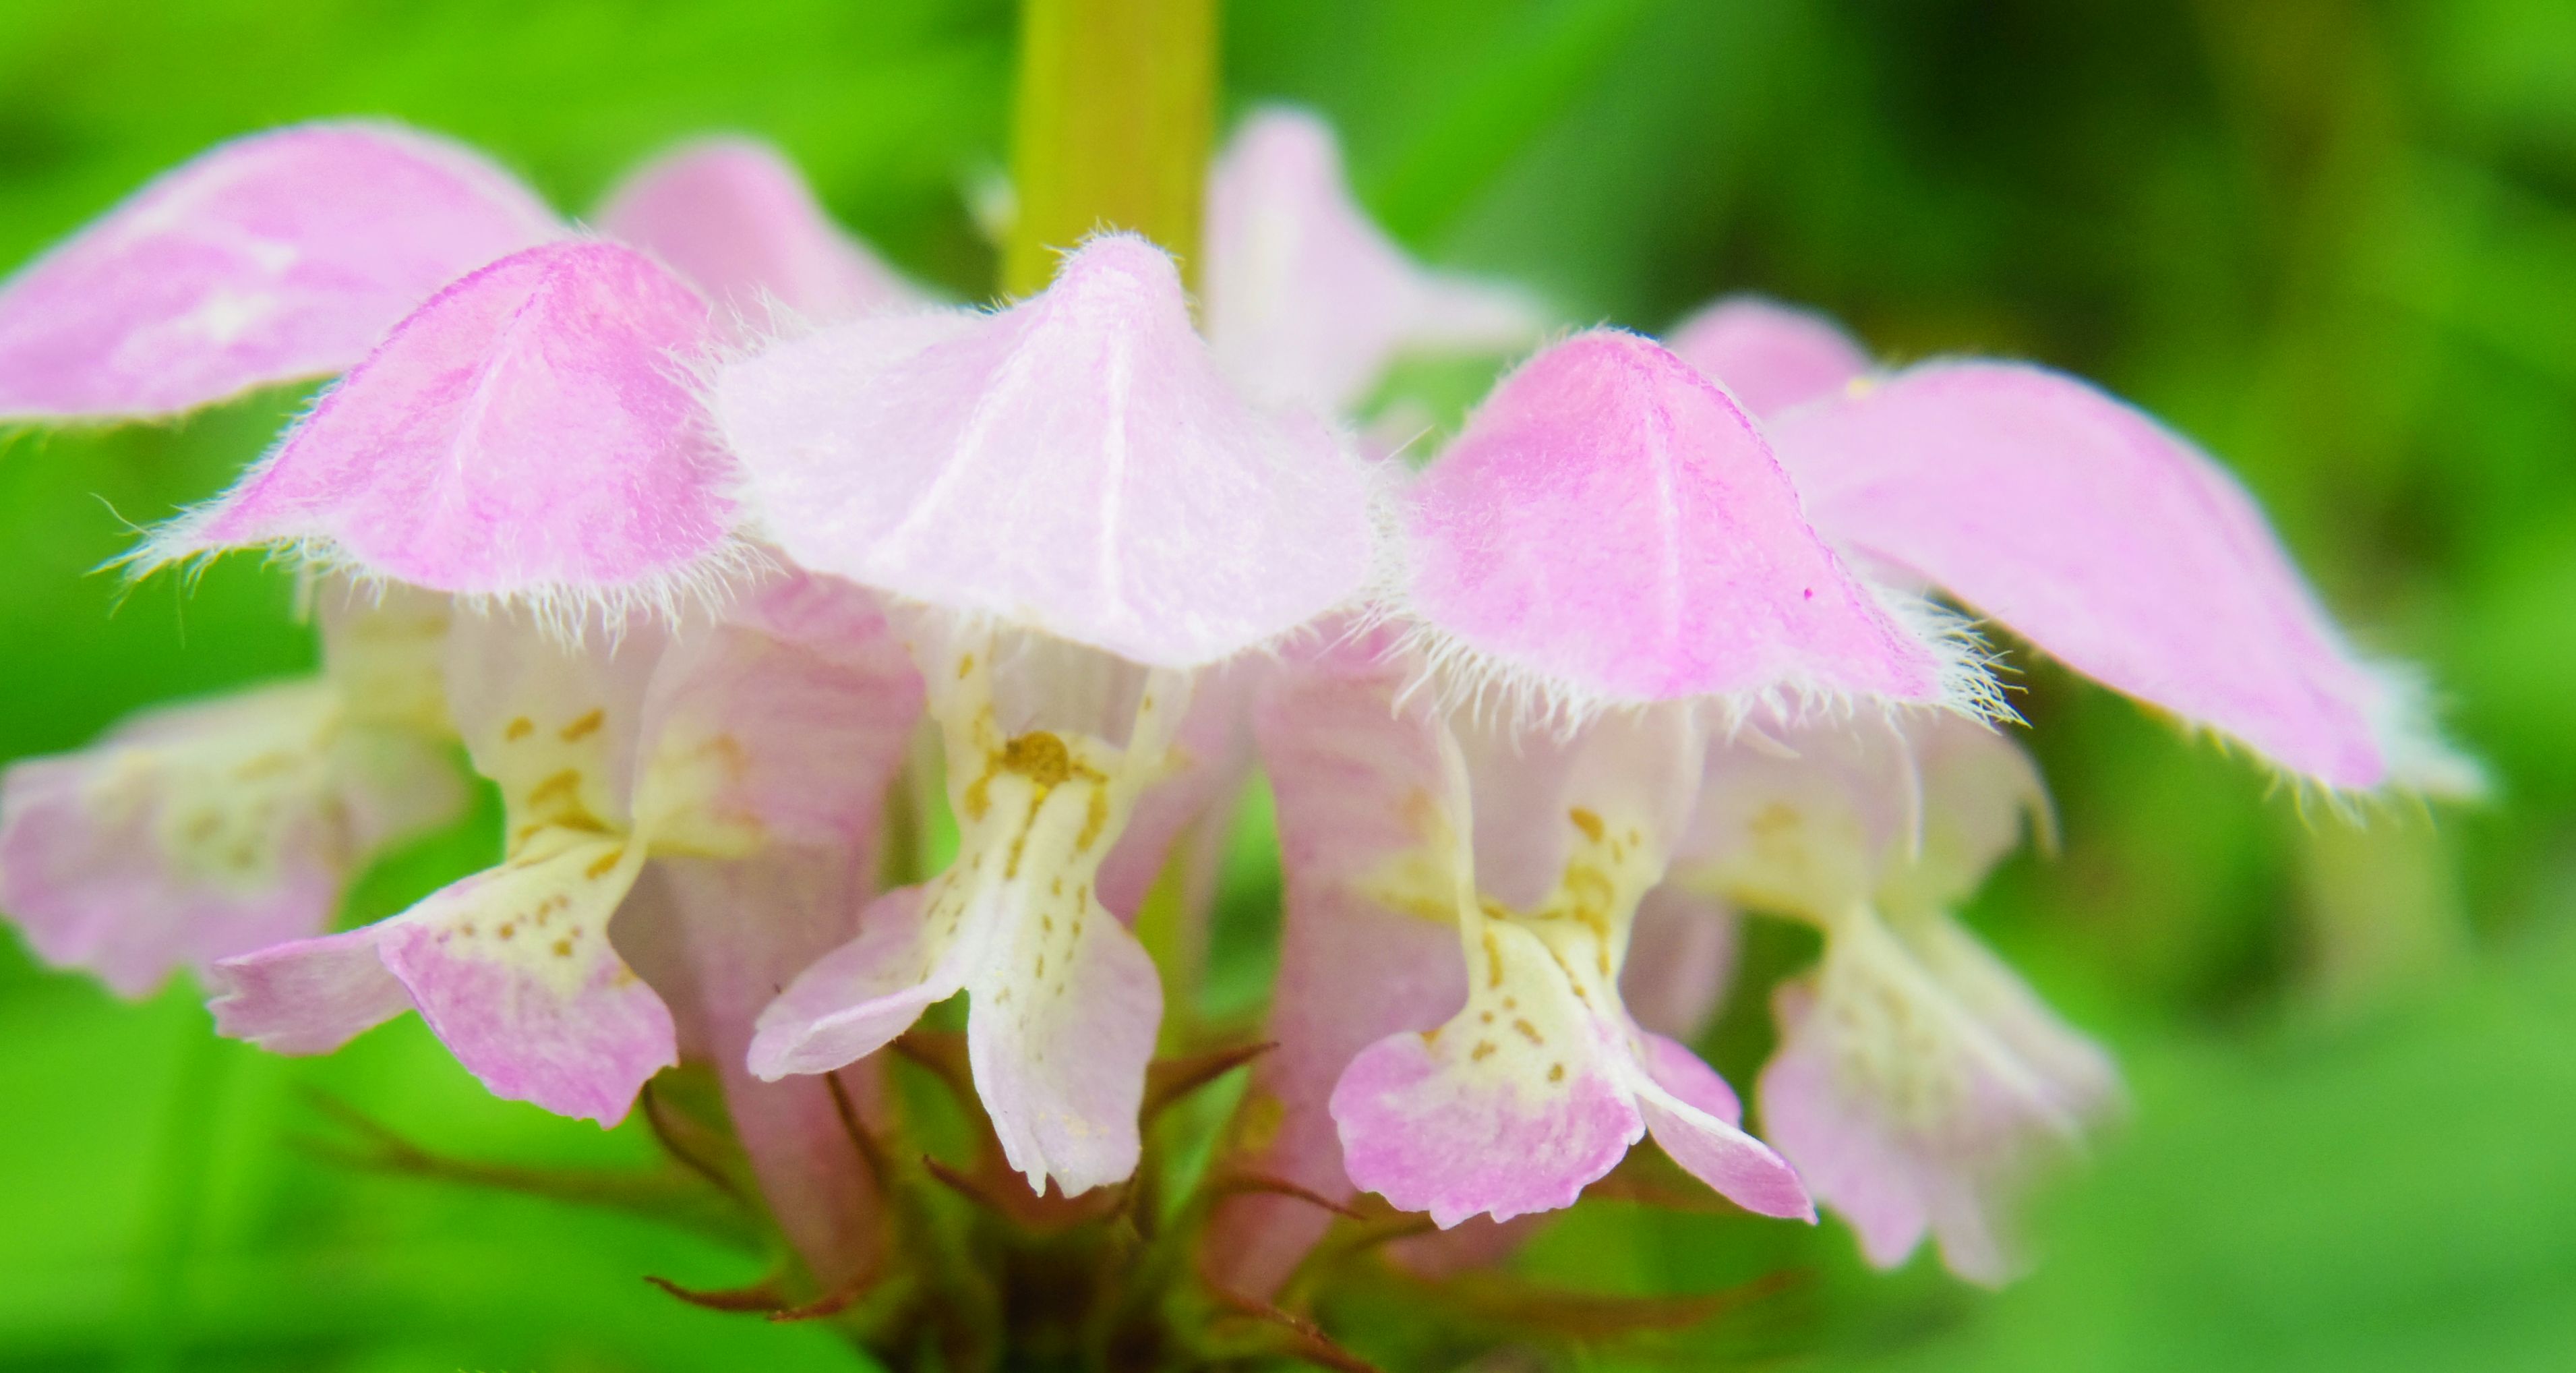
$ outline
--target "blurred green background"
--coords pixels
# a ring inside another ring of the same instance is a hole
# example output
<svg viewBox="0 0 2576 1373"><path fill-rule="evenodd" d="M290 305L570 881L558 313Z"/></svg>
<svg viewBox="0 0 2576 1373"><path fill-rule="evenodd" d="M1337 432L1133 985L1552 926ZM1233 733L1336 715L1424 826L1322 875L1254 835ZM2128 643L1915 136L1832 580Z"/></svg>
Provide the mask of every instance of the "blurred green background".
<svg viewBox="0 0 2576 1373"><path fill-rule="evenodd" d="M1711 1327L1681 1367L1740 1357L1774 1367L1939 1369L2562 1369L2576 1365L2576 408L2576 7L2559 0L2095 0L1231 0L1224 9L1226 99L1309 102L1341 125L1363 197L1424 256L1527 280L1571 319L1657 328L1715 292L1748 288L1823 305L1897 359L1958 350L2023 355L2101 378L2228 458L2365 643L2429 665L2459 735L2495 769L2495 801L2433 817L2399 806L2349 830L2232 759L2042 665L2021 702L2062 811L2063 852L2013 860L1971 915L2072 1018L2114 1043L2133 1077L2135 1117L2041 1207L2042 1269L1999 1296L1959 1287L1925 1259L1890 1277L1862 1270L1843 1231L1601 1208L1555 1226L1522 1260L1525 1272L1611 1291L1694 1291L1786 1267L1805 1276L1785 1293ZM0 1369L781 1370L859 1367L828 1335L687 1309L637 1280L648 1271L707 1286L749 1280L743 1259L678 1230L506 1195L350 1171L298 1145L334 1132L304 1094L321 1087L446 1150L521 1161L634 1162L648 1142L489 1099L408 1019L327 1060L293 1063L213 1039L187 987L136 1008L32 962L0 943ZM966 298L986 291L994 257L966 207L1003 165L1012 17L1008 4L414 2L64 4L0 3L0 263L17 264L157 171L228 135L314 115L391 114L487 147L569 209L587 207L623 165L686 133L726 127L770 135L803 162L829 206L908 269ZM76 747L136 705L294 670L312 658L282 574L236 559L188 590L91 574L144 524L221 487L296 400L272 396L166 428L0 439L0 759ZM474 852L468 833L397 857L356 895L361 913L390 909ZM1705 1048L1741 1084L1764 1048L1758 995L1745 994ZM1802 955L1766 933L1753 944L1756 975Z"/></svg>

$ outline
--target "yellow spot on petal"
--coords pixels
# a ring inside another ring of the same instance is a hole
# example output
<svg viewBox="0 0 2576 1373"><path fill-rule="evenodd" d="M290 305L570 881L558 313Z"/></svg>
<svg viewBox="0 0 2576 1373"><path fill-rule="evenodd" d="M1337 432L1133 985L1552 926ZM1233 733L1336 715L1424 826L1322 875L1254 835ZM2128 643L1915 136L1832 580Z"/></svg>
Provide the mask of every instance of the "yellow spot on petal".
<svg viewBox="0 0 2576 1373"><path fill-rule="evenodd" d="M592 862L585 871L586 877L595 880L605 876L616 868L623 858L624 850L622 846L610 851Z"/></svg>
<svg viewBox="0 0 2576 1373"><path fill-rule="evenodd" d="M1550 1082L1561 1082L1565 1075L1565 1066L1560 1062L1551 1065L1548 1076Z"/></svg>
<svg viewBox="0 0 2576 1373"><path fill-rule="evenodd" d="M1098 840L1109 819L1109 802L1105 789L1094 788L1091 794L1085 820L1076 840L1075 850L1077 854L1087 853L1094 842Z"/></svg>
<svg viewBox="0 0 2576 1373"><path fill-rule="evenodd" d="M528 794L527 803L531 806L541 806L552 800L570 801L577 797L583 774L577 769L564 769L538 782Z"/></svg>
<svg viewBox="0 0 2576 1373"><path fill-rule="evenodd" d="M565 743L575 742L599 730L604 723L604 709L595 708L566 725L559 731L559 736Z"/></svg>
<svg viewBox="0 0 2576 1373"><path fill-rule="evenodd" d="M1603 840L1606 830L1598 814L1584 807L1574 807L1569 812L1569 819L1592 843L1599 843Z"/></svg>
<svg viewBox="0 0 2576 1373"><path fill-rule="evenodd" d="M1480 1041L1474 1047L1470 1054L1471 1061L1480 1061L1496 1052L1498 1047L1490 1041Z"/></svg>
<svg viewBox="0 0 2576 1373"><path fill-rule="evenodd" d="M253 781L282 774L293 769L298 761L295 755L281 750L262 753L234 769L234 778L243 781Z"/></svg>
<svg viewBox="0 0 2576 1373"><path fill-rule="evenodd" d="M573 941L569 938L558 938L551 947L554 954L559 957L570 958L573 952Z"/></svg>
<svg viewBox="0 0 2576 1373"><path fill-rule="evenodd" d="M535 724L529 717L521 716L513 719L506 728L504 734L504 742L515 742L525 738L534 732Z"/></svg>
<svg viewBox="0 0 2576 1373"><path fill-rule="evenodd" d="M1033 731L1013 738L1005 745L1000 761L1003 769L1014 774L1028 777L1040 786L1050 788L1072 778L1074 770L1071 754L1060 737L1045 731Z"/></svg>
<svg viewBox="0 0 2576 1373"><path fill-rule="evenodd" d="M1535 1026L1527 1018L1516 1018L1511 1027L1535 1045L1545 1044L1544 1038Z"/></svg>

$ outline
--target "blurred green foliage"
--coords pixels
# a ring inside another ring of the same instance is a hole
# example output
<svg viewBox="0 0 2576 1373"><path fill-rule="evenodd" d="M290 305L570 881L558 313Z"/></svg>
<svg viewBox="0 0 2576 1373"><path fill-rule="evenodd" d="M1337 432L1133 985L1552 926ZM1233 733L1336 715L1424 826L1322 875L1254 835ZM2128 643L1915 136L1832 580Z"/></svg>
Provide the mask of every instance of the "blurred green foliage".
<svg viewBox="0 0 2576 1373"><path fill-rule="evenodd" d="M2061 807L2063 851L2014 861L1972 915L2065 1010L2118 1046L2135 1082L2134 1118L2041 1208L2041 1271L2002 1295L1960 1288L1928 1261L1871 1275L1841 1231L1600 1207L1556 1224L1521 1261L1523 1273L1616 1292L1702 1291L1786 1268L1802 1278L1663 1357L1913 1369L2558 1369L2576 1341L2576 714L2576 9L2558 0L1871 0L1232 0L1224 14L1228 101L1302 100L1336 119L1366 199L1419 252L1532 282L1569 318L1657 328L1715 292L1749 288L1825 306L1894 358L1968 350L2027 356L2099 377L2228 458L2365 643L2428 664L2462 737L2493 764L2498 799L2471 811L2375 811L2361 832L2050 666L2029 666L2020 702ZM325 1090L447 1152L526 1162L637 1163L649 1142L489 1099L409 1020L324 1061L286 1061L211 1039L189 988L131 1008L9 946L0 967L0 1369L713 1370L856 1367L827 1335L684 1308L638 1280L747 1281L754 1262L693 1234L542 1201L348 1169L303 1144L335 1132L305 1093ZM993 270L967 205L1003 164L1012 17L1006 3L199 0L71 5L0 3L0 263L18 263L152 174L225 136L311 115L390 114L484 145L576 211L632 160L692 131L747 128L786 145L837 212L913 272L971 299ZM219 489L295 402L271 396L161 428L0 439L0 759L77 746L136 705L294 670L312 659L283 574L237 559L188 588L91 574L144 524ZM374 914L475 860L471 829L397 858L354 898ZM1706 1048L1741 1083L1765 1046L1758 987L1749 985ZM1395 1362L1433 1359L1358 1302L1354 1338ZM1258 958L1258 920L1217 933L1219 956ZM1804 955L1766 933L1748 977Z"/></svg>

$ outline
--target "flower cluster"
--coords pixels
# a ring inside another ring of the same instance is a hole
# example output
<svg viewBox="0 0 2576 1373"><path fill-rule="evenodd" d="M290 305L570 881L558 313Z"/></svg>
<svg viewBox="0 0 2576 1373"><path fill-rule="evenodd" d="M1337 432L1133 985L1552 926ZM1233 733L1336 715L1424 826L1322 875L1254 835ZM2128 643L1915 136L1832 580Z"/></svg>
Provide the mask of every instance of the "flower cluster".
<svg viewBox="0 0 2576 1373"><path fill-rule="evenodd" d="M1527 295L1419 268L1360 213L1322 124L1277 111L1253 116L1213 170L1197 307L1161 248L1112 233L1070 249L1047 290L991 310L940 305L829 223L783 160L739 139L690 145L637 172L582 228L467 149L389 126L305 125L219 147L156 182L0 289L0 422L71 424L170 416L261 385L338 378L237 484L136 551L143 570L238 548L291 548L312 582L326 665L316 678L146 713L85 752L16 763L0 786L0 903L40 954L134 995L193 968L223 1034L310 1054L413 1010L493 1093L609 1124L682 1059L710 1064L775 1220L823 1287L879 1262L883 1181L844 1137L883 1112L882 1051L963 990L963 1069L1008 1174L1071 1198L1131 1178L1170 985L1132 925L1158 883L1202 923L1232 806L1257 766L1275 792L1286 918L1267 1039L1223 1144L1236 1189L1208 1206L1195 1259L1217 1288L1256 1299L1278 1290L1353 1197L1370 1192L1447 1230L1422 1262L1475 1262L1510 1245L1513 1219L1569 1206L1649 1134L1676 1165L1747 1212L1847 1218L1872 1262L1897 1263L1929 1235L1968 1278L2008 1276L2014 1187L2117 1106L2113 1068L1949 915L2047 813L1967 613L2327 794L2473 790L2477 774L2426 727L2407 680L2348 647L2241 488L2189 444L2096 388L2035 366L1968 359L1887 371L1823 317L1747 297L1719 301L1658 340L1608 327L1556 334ZM1775 993L1781 1046L1756 1083L1757 1139L1733 1090L1686 1047L1727 983L1739 912L1806 921L1824 934L1822 962ZM504 803L500 860L377 925L331 931L340 888L372 851L457 812L456 744ZM1437 453L1361 416L1394 358L1425 350L1524 355ZM959 840L945 868L880 891L891 831L943 794Z"/></svg>

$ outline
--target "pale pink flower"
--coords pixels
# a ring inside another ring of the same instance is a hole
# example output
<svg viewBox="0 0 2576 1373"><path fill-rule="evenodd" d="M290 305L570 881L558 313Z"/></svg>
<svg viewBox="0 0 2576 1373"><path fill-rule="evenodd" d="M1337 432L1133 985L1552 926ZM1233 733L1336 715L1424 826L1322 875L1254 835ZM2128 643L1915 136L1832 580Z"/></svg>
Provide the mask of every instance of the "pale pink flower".
<svg viewBox="0 0 2576 1373"><path fill-rule="evenodd" d="M18 760L0 775L0 901L45 961L90 970L123 996L147 995L180 966L203 971L215 960L325 929L351 876L375 852L448 822L464 805L464 791L442 748L447 718L434 675L422 682L449 618L443 599L409 591L378 598L333 586L320 597L325 666L317 676L141 712L80 753Z"/></svg>
<svg viewBox="0 0 2576 1373"><path fill-rule="evenodd" d="M1507 378L1407 496L1408 555L1396 591L1408 620L1385 631L1428 653L1433 675L1413 692L1418 661L1364 642L1282 675L1259 726L1279 810L1290 919L1271 1025L1283 1048L1259 1068L1246 1163L1331 1198L1371 1189L1448 1227L1480 1213L1500 1219L1568 1205L1649 1130L1687 1168L1752 1210L1807 1216L1806 1195L1784 1163L1737 1128L1733 1093L1682 1046L1639 1029L1621 1002L1620 978L1638 905L1660 877L1700 785L1704 714L1736 715L1760 702L1909 702L1973 709L1991 689L1956 647L1907 625L1932 621L1898 597L1860 581L1811 533L1761 435L1725 395L1649 341L1603 330L1557 344ZM1321 1226L1283 1199L1234 1202L1210 1258L1223 1280L1257 1291L1276 1284Z"/></svg>
<svg viewBox="0 0 2576 1373"><path fill-rule="evenodd" d="M1538 307L1517 288L1426 270L1415 263L1362 211L1345 181L1338 142L1327 123L1305 111L1274 108L1254 112L1237 131L1213 169L1208 188L1205 299L1210 342L1219 360L1249 393L1261 399L1305 404L1328 413L1347 412L1368 399L1388 364L1409 352L1507 352L1533 343L1545 324Z"/></svg>
<svg viewBox="0 0 2576 1373"><path fill-rule="evenodd" d="M459 655L459 719L475 757L511 798L510 859L386 923L320 939L338 872L312 880L315 823L274 818L277 782L226 796L236 814L209 835L273 840L294 886L259 902L254 929L152 896L119 918L140 935L175 921L168 957L222 957L218 1018L230 1029L293 1051L317 1050L413 1004L496 1091L606 1120L623 1114L641 1079L680 1049L717 1060L735 1128L783 1226L818 1278L834 1283L861 1269L874 1247L872 1190L820 1082L761 1084L742 1065L755 1011L795 971L847 937L876 873L879 800L921 710L918 680L865 594L796 577L747 578L726 488L736 479L695 397L706 352L757 309L823 322L912 301L912 292L827 219L776 155L738 138L685 149L637 173L604 212L621 244L577 237L506 176L447 144L390 128L326 124L243 141L186 167L0 291L0 397L40 417L113 418L213 400L244 387L353 369L234 490L165 530L139 557L146 564L253 543L286 543L404 599L419 585L521 607L418 642L405 660L331 652L334 678L353 660L367 672L342 694L377 706L440 693L442 656ZM89 884L80 900L124 899L159 868L67 870L76 853L47 837L48 866L12 861L12 875ZM245 749L232 709L223 742L146 753L162 782L181 787ZM258 714L297 736L333 727L329 713L301 707ZM50 826L63 807L12 782L10 808ZM704 601L675 632L630 616ZM608 940L611 919L654 983L640 983ZM324 801L358 818L354 780ZM849 1083L864 1109L873 1074Z"/></svg>
<svg viewBox="0 0 2576 1373"><path fill-rule="evenodd" d="M1162 1003L1153 964L1103 902L1097 884L1152 784L1172 770L1195 671L1282 635L1359 593L1372 563L1369 497L1360 468L1330 431L1309 416L1257 409L1239 398L1192 327L1172 262L1143 241L1112 235L1069 255L1050 289L1007 310L903 314L822 329L725 367L713 394L724 434L746 469L761 528L797 561L916 603L907 629L940 726L962 849L947 873L879 900L858 939L801 976L764 1016L751 1061L763 1076L827 1070L877 1049L936 1001L970 990L969 1050L980 1095L1012 1167L1072 1194L1128 1175L1138 1156L1136 1113Z"/></svg>
<svg viewBox="0 0 2576 1373"><path fill-rule="evenodd" d="M366 928L277 946L217 964L216 1023L226 1033L287 1053L322 1053L404 1010L418 1008L456 1056L497 1094L608 1123L622 1117L644 1080L677 1059L670 1012L612 947L610 923L651 858L750 859L784 846L849 851L864 844L918 708L905 665L863 594L795 580L753 595L721 625L672 639L648 623L593 627L589 643L565 644L517 614L466 618L451 631L447 675L453 717L478 770L502 789L507 843L502 865L445 887L406 912Z"/></svg>
<svg viewBox="0 0 2576 1373"><path fill-rule="evenodd" d="M1682 355L1759 404L1819 531L1859 559L1934 583L2088 675L2242 744L2297 780L2340 792L2395 788L2455 793L2475 790L2478 770L2434 735L2403 676L2356 656L2300 578L2249 498L2219 466L2144 416L2081 382L2029 366L1966 361L1873 376L1865 354L1823 317L1749 298L1718 302L1675 331ZM1784 1044L1761 1081L1764 1125L1826 1204L1852 1220L1872 1261L1892 1265L1931 1232L1954 1271L1989 1282L2014 1270L2009 1205L2036 1166L2071 1149L2117 1096L2108 1058L2061 1021L1946 914L2020 837L2022 812L2038 804L2037 777L2012 745L1955 725L1917 719L1896 730L1779 728L1716 751L1694 838L1676 864L1676 882L1706 899L1809 919L1828 934L1823 964L1776 995Z"/></svg>
<svg viewBox="0 0 2576 1373"><path fill-rule="evenodd" d="M1783 1042L1759 1082L1763 1126L1821 1202L1851 1222L1872 1262L1900 1263L1928 1231L1953 1270L1980 1281L2001 1281L2018 1265L2009 1236L2012 1204L2040 1166L2077 1148L2083 1130L2116 1104L2116 1077L2106 1054L2060 1020L1948 914L2021 839L2025 814L2044 814L2038 775L2018 748L1986 728L1926 717L1895 725L1789 729L1761 748L1744 744L1716 749L1691 835L1674 862L1673 882L1752 908L1809 919L1827 934L1822 966L1776 992Z"/></svg>
<svg viewBox="0 0 2576 1373"><path fill-rule="evenodd" d="M606 235L650 252L693 284L715 304L728 337L740 343L792 324L822 324L927 305L927 297L858 240L832 223L794 167L764 142L740 137L716 137L686 143L636 169L608 195L595 220Z"/></svg>

